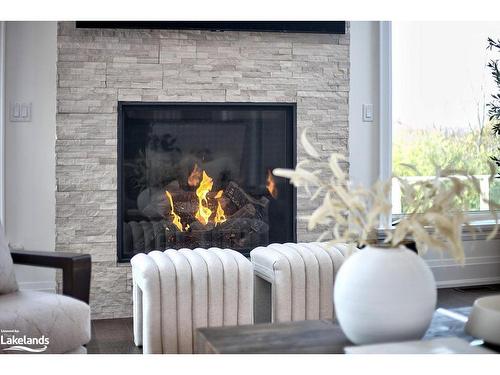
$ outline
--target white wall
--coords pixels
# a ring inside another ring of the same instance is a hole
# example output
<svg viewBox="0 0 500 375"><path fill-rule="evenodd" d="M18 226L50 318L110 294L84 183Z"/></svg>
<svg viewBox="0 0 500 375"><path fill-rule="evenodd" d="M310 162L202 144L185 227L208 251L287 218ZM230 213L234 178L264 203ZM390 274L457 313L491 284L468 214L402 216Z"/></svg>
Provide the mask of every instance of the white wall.
<svg viewBox="0 0 500 375"><path fill-rule="evenodd" d="M349 123L350 175L352 181L368 186L377 180L379 173L379 115L378 111L379 83L379 22L361 21L350 22L350 33L351 37L350 54L351 63L350 72ZM362 104L373 104L374 110L374 122L362 122Z"/></svg>
<svg viewBox="0 0 500 375"><path fill-rule="evenodd" d="M57 46L56 35L57 22L7 22L6 28L5 95L6 120L5 137L5 224L7 238L10 243L31 250L55 251L55 157L56 69ZM21 288L53 289L55 284L54 270L22 266L17 266L16 274ZM13 101L32 102L32 121L28 123L9 122L9 106Z"/></svg>
<svg viewBox="0 0 500 375"><path fill-rule="evenodd" d="M5 198L4 179L5 163L4 157L5 119L5 77L5 36L6 24L4 21L0 21L0 221L3 225L5 221Z"/></svg>
<svg viewBox="0 0 500 375"><path fill-rule="evenodd" d="M349 117L350 125L349 147L350 151L350 176L353 181L367 186L379 179L380 165L380 143L379 134L380 116L378 112L380 79L379 58L379 22L350 22L351 42L351 51L350 113ZM500 283L500 240L489 241L479 240L466 240L464 244L466 255L465 266L457 265L455 261L445 254L430 252L423 257L431 268L439 286L455 286ZM374 123L362 122L362 103L374 103Z"/></svg>

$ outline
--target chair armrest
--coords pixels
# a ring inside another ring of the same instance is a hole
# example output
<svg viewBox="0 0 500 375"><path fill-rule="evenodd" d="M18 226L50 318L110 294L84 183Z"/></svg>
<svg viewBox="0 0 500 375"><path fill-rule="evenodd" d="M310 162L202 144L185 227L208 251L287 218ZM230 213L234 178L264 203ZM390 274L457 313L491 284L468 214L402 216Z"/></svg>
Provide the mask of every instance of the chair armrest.
<svg viewBox="0 0 500 375"><path fill-rule="evenodd" d="M62 269L63 277L63 294L80 300L88 304L90 291L91 265L91 256L87 254L39 251L27 251L13 250L11 253L14 263L17 264L44 267Z"/></svg>

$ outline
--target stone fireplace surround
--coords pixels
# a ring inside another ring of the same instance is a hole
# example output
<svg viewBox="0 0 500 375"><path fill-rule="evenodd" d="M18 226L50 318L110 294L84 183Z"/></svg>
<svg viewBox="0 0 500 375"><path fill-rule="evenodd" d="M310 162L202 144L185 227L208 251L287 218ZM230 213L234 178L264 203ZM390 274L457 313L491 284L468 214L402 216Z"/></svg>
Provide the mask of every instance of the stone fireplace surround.
<svg viewBox="0 0 500 375"><path fill-rule="evenodd" d="M93 319L127 317L132 316L131 270L129 265L118 264L116 252L117 158L117 101L178 102L284 102L297 104L297 135L307 126L309 138L325 158L333 151L348 155L349 36L349 31L342 35L283 33L98 29L76 29L74 22L59 22L58 27L57 91L56 190L56 251L71 251L91 254L93 260L91 302ZM297 197L297 214L302 217L315 207L299 190ZM306 232L305 223L299 220L297 224L298 241L313 241L318 234ZM305 157L302 148L297 146L297 160Z"/></svg>

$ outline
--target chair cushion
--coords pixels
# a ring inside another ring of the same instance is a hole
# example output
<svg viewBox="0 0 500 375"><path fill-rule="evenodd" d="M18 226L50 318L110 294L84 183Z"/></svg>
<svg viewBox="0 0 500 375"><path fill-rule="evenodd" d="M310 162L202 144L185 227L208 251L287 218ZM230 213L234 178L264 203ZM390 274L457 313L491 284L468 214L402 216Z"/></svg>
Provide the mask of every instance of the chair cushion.
<svg viewBox="0 0 500 375"><path fill-rule="evenodd" d="M32 291L20 291L0 296L0 326L2 330L15 330L19 332L3 334L5 343L6 336L11 335L18 337L24 336L28 337L39 338L43 335L49 340L45 353L64 353L76 350L90 341L91 330L90 323L90 309L88 305L71 297L51 293ZM0 353L14 353L3 349L12 346L0 343ZM32 345L38 349L44 345Z"/></svg>
<svg viewBox="0 0 500 375"><path fill-rule="evenodd" d="M13 262L7 242L5 238L4 231L2 224L0 222L0 295L17 291L18 287L15 277Z"/></svg>

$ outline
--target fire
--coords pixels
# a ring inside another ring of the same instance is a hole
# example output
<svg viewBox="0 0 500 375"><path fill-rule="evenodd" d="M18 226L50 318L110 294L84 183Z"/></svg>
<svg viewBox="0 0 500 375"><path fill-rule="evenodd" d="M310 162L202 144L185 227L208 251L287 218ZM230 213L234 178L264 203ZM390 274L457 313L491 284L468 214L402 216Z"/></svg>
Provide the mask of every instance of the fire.
<svg viewBox="0 0 500 375"><path fill-rule="evenodd" d="M202 175L202 171L198 166L196 163L192 171L188 178L188 185L192 187L196 186L200 183Z"/></svg>
<svg viewBox="0 0 500 375"><path fill-rule="evenodd" d="M209 193L213 185L213 181L203 170L202 175L202 179L196 191L196 194L198 198L198 210L195 215L195 218L201 223L205 225L207 224L212 212L208 206L207 194Z"/></svg>
<svg viewBox="0 0 500 375"><path fill-rule="evenodd" d="M172 219L172 223L182 232L183 231L183 227L180 218L180 216L175 213L173 201L171 194L167 191L166 190L166 195L170 203Z"/></svg>
<svg viewBox="0 0 500 375"><path fill-rule="evenodd" d="M214 212L209 206L208 197L207 197L213 186L213 180L207 173L199 168L196 163L195 166L188 179L188 184L191 186L198 186L195 193L198 199L198 207L194 217L202 224L207 225L211 217L215 225L221 224L227 220L226 216L221 204L221 199L223 194L223 190L218 191L214 198L217 202L217 207ZM184 228L179 216L175 213L172 196L169 191L165 191L166 195L170 203L172 220L173 224L181 231L187 231L190 227L189 223Z"/></svg>
<svg viewBox="0 0 500 375"><path fill-rule="evenodd" d="M223 191L221 190L219 190L215 197L216 200L217 198L217 206L215 220L214 218L215 225L225 222L227 220L225 214L225 213L221 205L220 198L222 197Z"/></svg>
<svg viewBox="0 0 500 375"><path fill-rule="evenodd" d="M270 169L268 169L267 182L266 187L271 196L276 199L278 195L278 190L276 186L275 182Z"/></svg>

